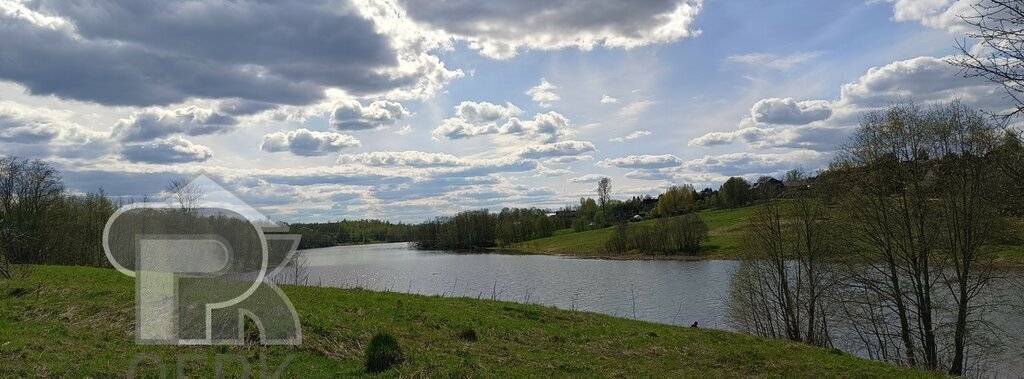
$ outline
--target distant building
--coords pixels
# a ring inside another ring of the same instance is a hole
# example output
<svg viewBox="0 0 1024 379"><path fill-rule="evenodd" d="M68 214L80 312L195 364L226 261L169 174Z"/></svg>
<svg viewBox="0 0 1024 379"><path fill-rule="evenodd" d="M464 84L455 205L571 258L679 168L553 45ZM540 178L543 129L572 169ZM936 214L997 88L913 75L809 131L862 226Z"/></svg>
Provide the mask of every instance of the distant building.
<svg viewBox="0 0 1024 379"><path fill-rule="evenodd" d="M577 212L573 210L559 210L552 213L548 213L549 217L570 218L575 218L577 214Z"/></svg>
<svg viewBox="0 0 1024 379"><path fill-rule="evenodd" d="M757 198L769 198L781 195L787 188L781 180L770 177L762 177L750 187L750 192Z"/></svg>
<svg viewBox="0 0 1024 379"><path fill-rule="evenodd" d="M757 191L766 190L781 190L787 186L780 180L774 178L768 177L760 180L751 187L751 190Z"/></svg>

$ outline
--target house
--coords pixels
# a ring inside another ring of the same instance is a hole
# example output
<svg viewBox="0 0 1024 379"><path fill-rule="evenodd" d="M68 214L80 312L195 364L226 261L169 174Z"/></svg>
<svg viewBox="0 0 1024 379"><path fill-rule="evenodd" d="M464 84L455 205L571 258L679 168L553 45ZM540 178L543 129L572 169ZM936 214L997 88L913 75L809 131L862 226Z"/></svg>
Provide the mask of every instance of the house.
<svg viewBox="0 0 1024 379"><path fill-rule="evenodd" d="M568 210L562 209L564 210L559 210L552 213L549 213L549 217L568 218L575 218L577 214L578 213L574 210Z"/></svg>
<svg viewBox="0 0 1024 379"><path fill-rule="evenodd" d="M751 186L751 192L761 195L758 196L773 196L779 194L785 189L785 185L781 180L768 176L760 179Z"/></svg>
<svg viewBox="0 0 1024 379"><path fill-rule="evenodd" d="M706 188L697 193L699 201L700 200L705 200L709 199L714 196L715 191L710 188Z"/></svg>

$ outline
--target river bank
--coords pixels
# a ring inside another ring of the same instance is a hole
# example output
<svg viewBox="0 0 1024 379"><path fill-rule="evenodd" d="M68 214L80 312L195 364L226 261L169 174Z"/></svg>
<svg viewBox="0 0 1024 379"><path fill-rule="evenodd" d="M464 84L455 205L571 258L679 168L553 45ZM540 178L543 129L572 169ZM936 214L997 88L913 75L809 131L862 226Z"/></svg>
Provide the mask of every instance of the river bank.
<svg viewBox="0 0 1024 379"><path fill-rule="evenodd" d="M207 376L213 373L215 354L233 354L256 362L263 354L272 368L291 355L284 377L317 377L362 376L363 347L375 332L386 331L396 336L407 358L404 364L382 375L386 377L458 376L515 377L529 376L734 377L928 377L933 375L786 341L769 340L717 330L686 328L508 302L338 289L284 286L285 291L299 312L304 332L303 345L295 347L262 347L254 345L235 347L144 346L134 344L134 281L113 270L75 267L32 266L26 278L0 282L0 360L16 363L0 365L0 376L122 376L134 354L146 353L161 359L173 369L176 357L186 353L198 358L186 362L185 374ZM471 329L477 337L474 342L459 336ZM225 368L226 375L237 374L238 367L229 363Z"/></svg>

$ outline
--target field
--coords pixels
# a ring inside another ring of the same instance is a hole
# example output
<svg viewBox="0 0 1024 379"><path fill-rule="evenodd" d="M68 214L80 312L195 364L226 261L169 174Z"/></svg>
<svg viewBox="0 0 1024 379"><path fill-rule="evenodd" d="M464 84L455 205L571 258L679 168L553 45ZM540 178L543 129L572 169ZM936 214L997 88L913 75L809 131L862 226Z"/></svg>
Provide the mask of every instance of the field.
<svg viewBox="0 0 1024 379"><path fill-rule="evenodd" d="M250 345L235 347L139 346L134 343L133 281L113 270L33 265L24 278L0 281L0 363L0 377L124 377L135 354L146 353L161 359L173 376L178 357L182 359L185 376L212 376L216 354L242 356L258 373L262 354L270 371L292 356L283 377L318 377L363 376L364 347L374 333L385 330L396 337L405 353L405 363L378 376L387 377L838 377L910 377L931 375L810 346L719 331L670 326L538 306L461 298L430 297L390 293L304 287L284 287L300 314L305 337L301 347L265 347ZM227 377L236 377L242 372L242 362L226 360L223 369ZM159 377L155 364L140 364L138 373ZM470 329L478 336L475 342L459 336Z"/></svg>
<svg viewBox="0 0 1024 379"><path fill-rule="evenodd" d="M742 231L753 214L756 207L746 207L734 209L706 210L696 213L700 218L706 222L709 228L710 239L704 245L704 253L701 258L733 259L741 257ZM593 257L644 258L637 255L629 255L625 256L606 253L605 244L612 233L613 227L588 231L573 233L569 230L560 231L551 237L528 241L510 246L512 250L535 253L575 255ZM630 224L630 228L652 227L657 220L647 220ZM677 258L687 258L682 256L673 256Z"/></svg>

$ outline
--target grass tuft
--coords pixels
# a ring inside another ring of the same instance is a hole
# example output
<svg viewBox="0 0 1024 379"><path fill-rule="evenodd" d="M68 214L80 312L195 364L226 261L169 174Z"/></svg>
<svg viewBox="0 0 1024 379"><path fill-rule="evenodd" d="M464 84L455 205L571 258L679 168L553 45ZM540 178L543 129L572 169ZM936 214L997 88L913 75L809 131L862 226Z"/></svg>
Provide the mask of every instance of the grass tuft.
<svg viewBox="0 0 1024 379"><path fill-rule="evenodd" d="M477 334L473 328L468 328L461 331L458 336L460 340L471 342L477 342L478 338Z"/></svg>
<svg viewBox="0 0 1024 379"><path fill-rule="evenodd" d="M29 292L26 288L17 287L12 289L8 292L8 296L14 298L19 298L28 294Z"/></svg>
<svg viewBox="0 0 1024 379"><path fill-rule="evenodd" d="M401 349L396 339L388 333L377 333L371 340L367 348L365 368L369 373L380 373L388 370L402 363L404 359Z"/></svg>

